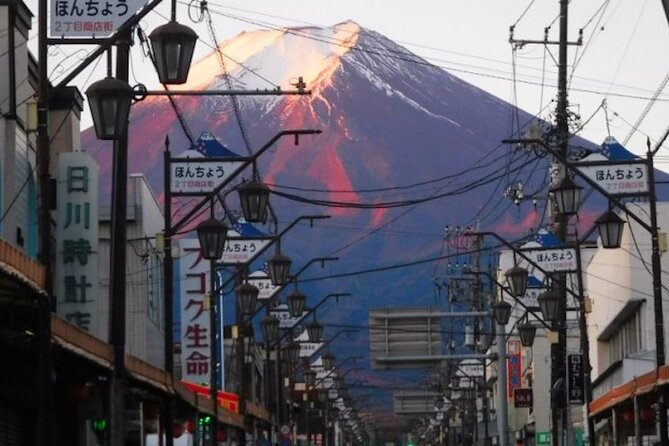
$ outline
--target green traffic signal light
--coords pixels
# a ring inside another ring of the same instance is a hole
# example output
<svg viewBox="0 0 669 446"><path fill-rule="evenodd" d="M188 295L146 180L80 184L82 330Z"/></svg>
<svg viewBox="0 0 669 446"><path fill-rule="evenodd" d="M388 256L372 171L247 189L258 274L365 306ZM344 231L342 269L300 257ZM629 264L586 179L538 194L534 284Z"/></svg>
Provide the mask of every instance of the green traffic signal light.
<svg viewBox="0 0 669 446"><path fill-rule="evenodd" d="M205 415L198 420L198 424L201 426L203 426L210 425L212 422L212 417L208 415Z"/></svg>
<svg viewBox="0 0 669 446"><path fill-rule="evenodd" d="M91 422L92 430L96 433L102 433L107 430L108 426L108 421L104 418L96 418L91 420Z"/></svg>

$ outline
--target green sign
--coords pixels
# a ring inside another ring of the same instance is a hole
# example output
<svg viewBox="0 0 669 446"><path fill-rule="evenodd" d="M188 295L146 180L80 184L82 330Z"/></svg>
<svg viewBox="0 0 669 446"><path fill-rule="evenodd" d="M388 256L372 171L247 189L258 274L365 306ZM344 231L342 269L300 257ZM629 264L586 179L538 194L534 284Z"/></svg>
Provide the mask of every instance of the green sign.
<svg viewBox="0 0 669 446"><path fill-rule="evenodd" d="M539 445L544 444L548 444L548 446L551 442L551 436L550 432L537 432L535 435L536 444Z"/></svg>

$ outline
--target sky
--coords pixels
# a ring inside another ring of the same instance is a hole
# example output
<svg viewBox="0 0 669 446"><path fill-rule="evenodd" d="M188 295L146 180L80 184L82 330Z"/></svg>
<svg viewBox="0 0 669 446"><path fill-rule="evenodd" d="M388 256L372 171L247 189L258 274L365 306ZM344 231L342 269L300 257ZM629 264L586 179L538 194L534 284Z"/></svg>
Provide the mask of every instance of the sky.
<svg viewBox="0 0 669 446"><path fill-rule="evenodd" d="M330 26L349 19L366 28L380 33L449 72L537 116L549 119L555 106L558 45L529 44L514 48L509 42L509 27L515 25L515 39L543 40L545 27L549 27L548 40L557 42L559 29L559 0L480 0L458 1L340 0L333 2L294 0L283 2L263 0L209 0L208 4L212 14L216 39L219 43L244 31L292 26ZM645 109L650 108L627 144L628 149L640 154L645 151L646 137L655 143L669 125L669 88L658 89L669 74L669 25L660 0L571 0L569 7L569 41L576 42L583 28L583 45L569 47L569 109L581 118L580 135L599 144L608 134L623 142ZM190 5L178 2L177 20L194 28L200 37L195 58L201 57L211 52L214 41L204 23L193 23L190 19L200 6L197 0ZM55 80L77 62L86 49L70 47L51 48L49 61L51 77ZM142 82L150 88L156 88L157 79L137 46L133 51L131 82ZM148 15L141 25L148 32L167 21L170 3L166 2ZM104 76L104 59L94 73L87 69L75 82L83 90L92 82ZM657 160L658 167L669 170L668 149L660 149ZM36 0L29 0L28 5L36 13ZM90 124L90 118L85 114L84 124Z"/></svg>

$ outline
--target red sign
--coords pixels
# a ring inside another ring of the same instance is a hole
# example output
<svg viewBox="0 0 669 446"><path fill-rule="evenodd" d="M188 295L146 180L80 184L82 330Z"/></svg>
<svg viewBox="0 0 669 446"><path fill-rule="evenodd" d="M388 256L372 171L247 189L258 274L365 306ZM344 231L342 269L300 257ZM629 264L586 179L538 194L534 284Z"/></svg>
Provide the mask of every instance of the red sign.
<svg viewBox="0 0 669 446"><path fill-rule="evenodd" d="M515 388L514 391L514 406L517 408L531 408L533 405L533 396L532 389L528 388Z"/></svg>
<svg viewBox="0 0 669 446"><path fill-rule="evenodd" d="M507 344L507 364L508 398L513 398L514 394L514 389L521 388L521 344L519 340L509 340Z"/></svg>
<svg viewBox="0 0 669 446"><path fill-rule="evenodd" d="M238 413L239 409L239 396L232 393L222 391L218 391L217 394L218 405L231 411ZM187 389L201 395L210 396L210 390L209 386L200 385L190 382L181 380L182 382Z"/></svg>

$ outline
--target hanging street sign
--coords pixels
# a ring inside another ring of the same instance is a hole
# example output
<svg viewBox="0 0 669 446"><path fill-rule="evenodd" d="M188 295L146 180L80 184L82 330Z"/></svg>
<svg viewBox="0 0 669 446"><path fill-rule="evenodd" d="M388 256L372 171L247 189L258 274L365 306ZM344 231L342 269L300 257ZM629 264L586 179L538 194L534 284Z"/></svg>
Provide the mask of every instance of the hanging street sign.
<svg viewBox="0 0 669 446"><path fill-rule="evenodd" d="M644 160L635 162L619 163L603 162L579 163L577 167L579 171L602 187L609 195L619 196L645 194L649 193L648 178L648 168Z"/></svg>
<svg viewBox="0 0 669 446"><path fill-rule="evenodd" d="M148 2L144 0L115 0L95 1L73 0L50 0L50 25L49 36L54 38L67 37L78 37L101 38L110 36L124 23L128 20Z"/></svg>
<svg viewBox="0 0 669 446"><path fill-rule="evenodd" d="M222 256L218 262L227 265L246 264L250 262L271 243L273 239L257 229L251 224L246 222L241 218L235 223L234 227L228 230L223 252Z"/></svg>
<svg viewBox="0 0 669 446"><path fill-rule="evenodd" d="M267 300L272 298L276 293L282 289L282 287L273 285L271 279L267 274L267 273L261 270L259 270L250 274L248 278L248 283L255 286L259 289L258 300Z"/></svg>
<svg viewBox="0 0 669 446"><path fill-rule="evenodd" d="M184 151L177 157L169 158L170 186L170 191L173 196L184 196L193 195L197 196L206 195L231 178L249 160L233 152L219 142L211 132L203 132L197 140L195 146Z"/></svg>
<svg viewBox="0 0 669 446"><path fill-rule="evenodd" d="M530 258L533 263L537 265L543 270L547 272L577 272L577 263L576 252L574 248L531 248L520 250Z"/></svg>
<svg viewBox="0 0 669 446"><path fill-rule="evenodd" d="M293 339L298 342L300 347L299 356L309 358L324 346L324 342L310 342L308 336L307 330L303 330L299 335Z"/></svg>
<svg viewBox="0 0 669 446"><path fill-rule="evenodd" d="M570 404L584 404L585 401L583 355L581 354L572 354L568 356L568 399Z"/></svg>
<svg viewBox="0 0 669 446"><path fill-rule="evenodd" d="M519 408L529 408L533 407L533 392L531 388L515 388L514 391L514 407Z"/></svg>
<svg viewBox="0 0 669 446"><path fill-rule="evenodd" d="M464 359L459 364L459 372L465 376L471 378L484 376L484 368L483 364L480 360L474 359Z"/></svg>
<svg viewBox="0 0 669 446"><path fill-rule="evenodd" d="M293 328L301 320L306 316L306 311L299 317L292 317L288 308L288 304L281 304L270 310L270 314L278 318L280 323L279 328L284 329Z"/></svg>

